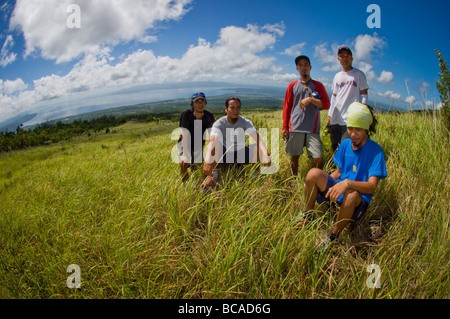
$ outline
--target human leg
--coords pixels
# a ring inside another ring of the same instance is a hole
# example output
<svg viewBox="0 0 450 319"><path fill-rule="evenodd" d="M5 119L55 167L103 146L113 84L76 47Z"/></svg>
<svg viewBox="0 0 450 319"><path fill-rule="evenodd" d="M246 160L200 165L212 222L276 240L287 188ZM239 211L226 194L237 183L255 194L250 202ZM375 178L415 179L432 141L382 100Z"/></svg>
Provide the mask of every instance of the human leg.
<svg viewBox="0 0 450 319"><path fill-rule="evenodd" d="M314 160L313 164L314 168L322 169L323 167L323 162L322 158L316 158L312 159Z"/></svg>
<svg viewBox="0 0 450 319"><path fill-rule="evenodd" d="M347 138L349 138L346 128L346 126L335 124L337 125L331 125L330 128L330 139L332 144L332 148L334 152L338 147L341 142L342 141Z"/></svg>
<svg viewBox="0 0 450 319"><path fill-rule="evenodd" d="M303 153L303 148L305 144L306 137L306 133L290 132L289 137L285 144L285 149L286 153L290 156L290 166L291 174L295 177L298 173L298 166L299 158Z"/></svg>
<svg viewBox="0 0 450 319"><path fill-rule="evenodd" d="M183 182L187 181L189 178L189 176L188 169L190 165L191 164L182 162L178 165L180 165L180 174Z"/></svg>
<svg viewBox="0 0 450 319"><path fill-rule="evenodd" d="M305 206L304 211L308 211L313 209L318 196L318 192L324 192L327 187L329 180L329 175L321 169L316 168L312 168L308 173L305 179L304 190L305 188Z"/></svg>
<svg viewBox="0 0 450 319"><path fill-rule="evenodd" d="M291 173L294 177L295 176L298 174L298 168L299 158L300 156L298 155L296 156L292 156L290 159L290 165Z"/></svg>
<svg viewBox="0 0 450 319"><path fill-rule="evenodd" d="M340 140L341 138L339 125L330 125L329 128L331 144L332 144L332 149L334 152L337 148L340 142Z"/></svg>
<svg viewBox="0 0 450 319"><path fill-rule="evenodd" d="M365 211L368 205L363 205L365 203L362 198L360 193L354 190L350 190L345 193L337 215L335 225L333 229L325 239L322 244L320 248L321 251L325 251L330 245L333 242L337 239L342 231L349 223L353 221L356 215L362 215ZM363 211L359 212L360 206Z"/></svg>
<svg viewBox="0 0 450 319"><path fill-rule="evenodd" d="M336 180L322 170L321 169L313 168L308 173L305 179L304 189L305 199L304 209L300 212L299 216L297 216L292 220L295 224L303 222L314 219L314 213L313 211L316 200L319 204L328 200L324 198L326 190L336 184Z"/></svg>
<svg viewBox="0 0 450 319"><path fill-rule="evenodd" d="M342 230L350 223L357 207L361 204L362 200L361 194L358 191L350 190L345 193L336 218L336 222L332 234L339 235Z"/></svg>
<svg viewBox="0 0 450 319"><path fill-rule="evenodd" d="M309 157L313 158L313 167L316 168L322 169L323 165L323 159L322 161L323 153L323 148L321 139L319 134L308 133L306 137L306 149Z"/></svg>

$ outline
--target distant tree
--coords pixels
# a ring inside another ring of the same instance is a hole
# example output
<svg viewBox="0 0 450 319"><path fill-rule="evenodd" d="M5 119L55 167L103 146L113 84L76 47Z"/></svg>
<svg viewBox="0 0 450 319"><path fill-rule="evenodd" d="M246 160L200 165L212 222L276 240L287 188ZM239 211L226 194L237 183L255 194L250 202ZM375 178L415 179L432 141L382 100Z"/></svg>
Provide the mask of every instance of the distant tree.
<svg viewBox="0 0 450 319"><path fill-rule="evenodd" d="M436 80L435 79L436 87L440 94L440 98L442 105L441 111L445 125L448 131L450 130L450 73L448 70L448 64L443 58L438 50L435 51L439 59L439 64L441 73L439 73L440 81Z"/></svg>
<svg viewBox="0 0 450 319"><path fill-rule="evenodd" d="M22 127L23 129L23 124L20 124L16 129L16 133L18 134L19 133L23 130Z"/></svg>

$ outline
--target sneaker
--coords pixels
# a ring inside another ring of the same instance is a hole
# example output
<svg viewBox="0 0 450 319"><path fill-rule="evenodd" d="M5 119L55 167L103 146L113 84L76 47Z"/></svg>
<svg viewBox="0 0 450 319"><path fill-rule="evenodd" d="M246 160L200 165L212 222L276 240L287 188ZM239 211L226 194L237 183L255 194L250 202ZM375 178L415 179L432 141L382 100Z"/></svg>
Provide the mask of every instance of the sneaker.
<svg viewBox="0 0 450 319"><path fill-rule="evenodd" d="M322 243L319 249L321 253L325 252L327 250L331 247L332 243L340 236L331 232Z"/></svg>
<svg viewBox="0 0 450 319"><path fill-rule="evenodd" d="M315 216L313 212L311 211L302 211L299 216L292 218L291 221L292 223L297 224L306 222L310 222L314 220L315 218Z"/></svg>
<svg viewBox="0 0 450 319"><path fill-rule="evenodd" d="M217 183L216 179L211 176L208 176L203 182L201 186L202 190L204 194L211 192L214 190L217 184Z"/></svg>

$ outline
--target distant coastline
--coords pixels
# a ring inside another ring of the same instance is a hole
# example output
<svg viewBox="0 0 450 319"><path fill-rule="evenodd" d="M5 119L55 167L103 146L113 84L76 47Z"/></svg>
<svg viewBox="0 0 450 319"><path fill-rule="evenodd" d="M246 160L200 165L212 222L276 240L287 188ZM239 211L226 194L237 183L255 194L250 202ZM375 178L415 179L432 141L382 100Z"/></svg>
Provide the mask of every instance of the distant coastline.
<svg viewBox="0 0 450 319"><path fill-rule="evenodd" d="M230 95L237 95L243 99L244 106L252 108L256 107L273 109L281 106L284 100L285 88L268 86L242 86L225 83L212 83L194 82L190 84L174 84L170 89L165 86L155 86L149 87L144 85L136 87L127 88L94 97L87 95L74 107L71 102L54 100L40 113L26 113L18 115L0 123L0 131L7 132L14 132L19 125L24 129L32 129L41 123L55 123L59 121L63 123L70 123L76 120L88 120L106 115L119 116L133 114L156 114L161 112L185 110L189 105L189 96L195 91L204 91L208 98L208 108L217 111L223 107L223 101ZM407 111L404 109L376 101L371 101L369 95L369 105L373 106L377 112L400 111ZM181 87L186 85L190 87Z"/></svg>

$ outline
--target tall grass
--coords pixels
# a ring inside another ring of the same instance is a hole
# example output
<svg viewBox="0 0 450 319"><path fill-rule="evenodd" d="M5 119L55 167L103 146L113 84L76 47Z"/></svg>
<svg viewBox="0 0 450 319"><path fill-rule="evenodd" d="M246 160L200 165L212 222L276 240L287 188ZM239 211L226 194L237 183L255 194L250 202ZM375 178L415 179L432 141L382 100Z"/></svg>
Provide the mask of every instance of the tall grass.
<svg viewBox="0 0 450 319"><path fill-rule="evenodd" d="M378 131L373 137L385 150L389 177L380 183L365 220L352 231L345 229L338 244L324 254L319 253L317 246L332 227L335 215L325 206L319 209L323 212L314 223L298 227L289 221L302 209L304 177L311 163L302 156L298 178L290 177L288 158L279 143L280 165L277 174L252 176L252 167L243 172L224 172L220 189L205 197L198 189L203 177L196 170L186 184L181 183L177 164L172 163L170 153L175 142L169 138L177 123L165 122L147 124L129 123L115 129L112 134L97 133L60 144L0 155L0 297L5 298L448 298L450 294L448 261L450 256L449 231L449 146L440 139L440 121L432 116L414 113L400 114L378 114ZM281 127L281 111L244 114L259 127L270 128ZM78 264L81 270L81 289L69 289L66 284L69 264ZM366 281L369 276L367 266L377 263L381 270L381 288L367 288ZM332 155L328 147L325 153L326 161Z"/></svg>

